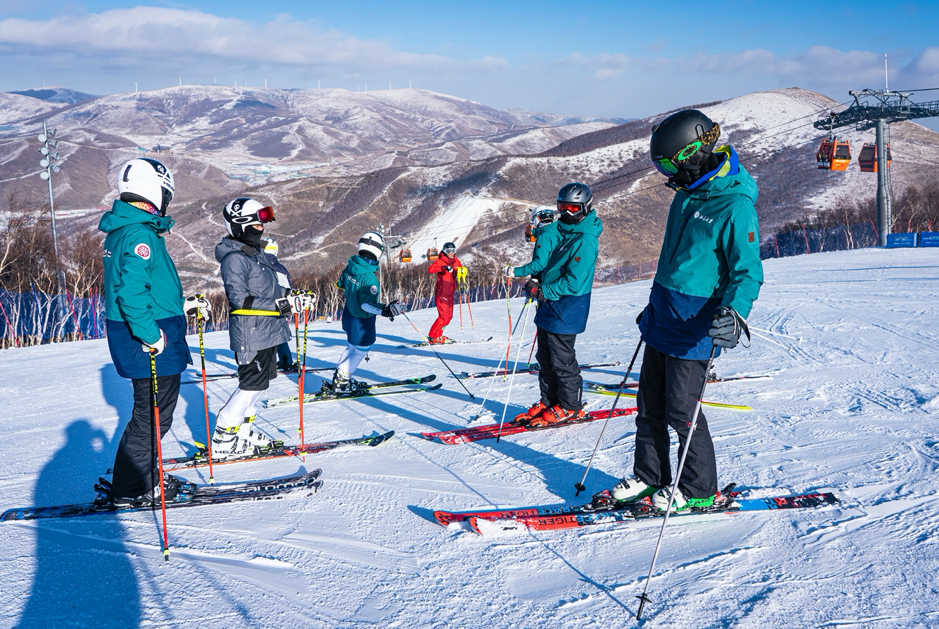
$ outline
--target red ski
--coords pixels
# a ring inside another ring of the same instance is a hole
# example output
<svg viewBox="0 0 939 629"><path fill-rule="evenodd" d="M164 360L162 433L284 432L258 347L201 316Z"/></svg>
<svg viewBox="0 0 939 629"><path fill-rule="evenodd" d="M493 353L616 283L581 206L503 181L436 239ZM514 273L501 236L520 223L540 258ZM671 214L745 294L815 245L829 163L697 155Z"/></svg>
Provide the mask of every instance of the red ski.
<svg viewBox="0 0 939 629"><path fill-rule="evenodd" d="M430 440L438 440L445 444L454 445L499 437L499 424L491 424L482 426L472 427L450 431L432 432L421 432L422 436ZM586 418L575 422L565 422L552 424L545 426L534 427L507 422L502 425L501 436L505 436L566 426L577 425L607 418L611 414L609 409L589 411ZM636 412L636 408L615 409L612 416L618 417L632 414Z"/></svg>

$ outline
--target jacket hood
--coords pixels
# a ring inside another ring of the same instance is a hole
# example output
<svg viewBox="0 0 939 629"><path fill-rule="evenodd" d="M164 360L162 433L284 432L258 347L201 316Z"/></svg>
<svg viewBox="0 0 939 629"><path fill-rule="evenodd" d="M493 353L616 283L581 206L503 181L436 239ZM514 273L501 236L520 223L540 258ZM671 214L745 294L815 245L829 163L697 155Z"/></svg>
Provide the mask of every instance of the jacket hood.
<svg viewBox="0 0 939 629"><path fill-rule="evenodd" d="M602 223L596 211L591 211L580 223L572 225L565 224L559 221L554 223L557 227L558 231L563 235L570 235L580 233L591 235L598 238L602 233L603 228Z"/></svg>
<svg viewBox="0 0 939 629"><path fill-rule="evenodd" d="M234 251L241 251L245 244L235 240L230 237L226 236L215 246L215 256L217 261L221 262L225 256Z"/></svg>
<svg viewBox="0 0 939 629"><path fill-rule="evenodd" d="M350 270L354 270L356 274L374 273L378 271L378 263L372 263L359 255L354 255L349 258L349 264Z"/></svg>
<svg viewBox="0 0 939 629"><path fill-rule="evenodd" d="M104 214L100 220L98 230L109 234L127 225L138 224L148 225L158 233L169 232L175 221L169 216L160 217L152 215L129 204L119 200L115 200L110 211Z"/></svg>
<svg viewBox="0 0 939 629"><path fill-rule="evenodd" d="M689 193L695 198L705 199L732 194L742 194L748 197L755 205L758 195L757 184L752 177L739 162L738 155L732 146L726 145L715 149L714 154L724 154L724 159L716 169L704 175L688 189L677 188L681 191Z"/></svg>

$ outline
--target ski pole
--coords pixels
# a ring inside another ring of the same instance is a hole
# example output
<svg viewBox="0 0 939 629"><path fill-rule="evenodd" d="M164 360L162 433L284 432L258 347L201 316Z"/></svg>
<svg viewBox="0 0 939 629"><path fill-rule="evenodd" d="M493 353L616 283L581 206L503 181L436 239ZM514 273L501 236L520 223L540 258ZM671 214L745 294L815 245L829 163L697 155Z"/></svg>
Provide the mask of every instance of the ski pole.
<svg viewBox="0 0 939 629"><path fill-rule="evenodd" d="M586 490L585 481L607 426L616 408L622 392L626 384L643 342L641 338L629 365L619 386L619 389L613 403L608 416L605 421L594 449L586 467L583 477L580 483L575 483L576 492L575 497L579 496L580 492Z"/></svg>
<svg viewBox="0 0 939 629"><path fill-rule="evenodd" d="M155 428L157 448L157 456L158 462L160 495L162 515L163 533L163 550L164 560L168 562L170 551L169 551L167 527L163 475L163 469L161 439L162 436L159 416L158 395L158 389L156 365L155 359L156 355L154 350L151 350L150 355L151 379L151 383Z"/></svg>
<svg viewBox="0 0 939 629"><path fill-rule="evenodd" d="M712 347L704 379L698 399L686 441L678 467L674 482L670 490L668 502L663 522L659 535L642 595L636 597L640 599L640 604L637 614L638 621L641 617L644 606L649 600L647 595L648 589L670 513L672 509L673 500L679 483L690 445L700 412L707 384L707 375L711 370L714 361L717 345Z"/></svg>
<svg viewBox="0 0 939 629"><path fill-rule="evenodd" d="M530 354L528 361L528 366L530 369L531 363L531 361L536 344L538 336L538 331L536 327L536 331L532 344Z"/></svg>
<svg viewBox="0 0 939 629"><path fill-rule="evenodd" d="M462 305L462 290L458 290L459 309L460 319L460 326L461 332L463 329Z"/></svg>
<svg viewBox="0 0 939 629"><path fill-rule="evenodd" d="M453 376L461 385L471 398L475 400L475 398L472 393L468 390L460 379L456 375L447 363L433 347L428 337L424 336L409 318L406 312L401 312L422 339L441 361Z"/></svg>
<svg viewBox="0 0 939 629"><path fill-rule="evenodd" d="M294 313L295 325L295 350L297 357L297 364L299 364L300 349L299 330L299 317L297 313Z"/></svg>
<svg viewBox="0 0 939 629"><path fill-rule="evenodd" d="M200 309L197 309L197 323L199 339L199 343L202 371L202 379L204 395L204 404L207 435L206 446L208 457L210 475L209 480L210 484L214 484L214 475L211 448L212 434L210 426L209 411L209 407L207 397L207 385L204 346L203 336L204 320ZM197 295L197 297L202 297L202 295Z"/></svg>
<svg viewBox="0 0 939 629"><path fill-rule="evenodd" d="M511 340L513 332L514 332L512 324L511 307L511 297L510 293L511 285L511 278L506 277L506 294L508 318L509 334L509 338L505 357L506 373L508 366L508 362L510 354ZM506 376L504 376L502 381L504 381Z"/></svg>
<svg viewBox="0 0 939 629"><path fill-rule="evenodd" d="M475 329L471 307L471 302L468 296L467 301L467 305L469 314L471 321L471 328ZM468 284L468 280L464 279L464 284L466 289L468 295L469 288Z"/></svg>
<svg viewBox="0 0 939 629"><path fill-rule="evenodd" d="M507 394L502 416L500 422L496 440L497 444L500 441L501 433L510 399L522 346L521 341L518 344L515 362L513 367L513 371L509 380L509 388ZM519 315L519 319L525 318L520 338L524 338L524 332L527 326L528 319L530 318L530 312L528 317L524 317L524 312L531 300L531 298L523 307L522 313Z"/></svg>
<svg viewBox="0 0 939 629"><path fill-rule="evenodd" d="M787 338L798 341L800 343L803 341L802 336L797 337L773 331L759 328L751 325L747 327L751 330L762 332L773 335Z"/></svg>
<svg viewBox="0 0 939 629"><path fill-rule="evenodd" d="M301 459L305 463L305 450L304 452L305 440L303 406L305 394L305 368L307 349L308 315L309 309L305 307L304 312L303 345L302 352L302 361L299 366L300 372L298 378L299 392L300 424L299 428L301 444Z"/></svg>
<svg viewBox="0 0 939 629"><path fill-rule="evenodd" d="M496 371L493 378L490 379L490 385L484 398L480 405L477 415L470 421L475 421L480 417L483 410L484 410L485 404L488 400L493 388L498 370L502 368L503 361L500 357L500 362L497 366ZM506 360L503 381L508 373L508 364ZM506 354L508 354L509 348L507 345ZM523 314L525 309L523 305Z"/></svg>

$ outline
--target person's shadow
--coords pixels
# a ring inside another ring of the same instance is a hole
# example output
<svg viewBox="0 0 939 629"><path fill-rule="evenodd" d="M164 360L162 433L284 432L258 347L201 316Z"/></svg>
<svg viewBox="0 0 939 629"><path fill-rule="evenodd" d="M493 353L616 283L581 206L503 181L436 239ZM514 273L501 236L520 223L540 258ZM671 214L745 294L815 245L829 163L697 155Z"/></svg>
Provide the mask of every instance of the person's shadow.
<svg viewBox="0 0 939 629"><path fill-rule="evenodd" d="M74 626L115 627L138 627L141 615L138 580L123 543L124 531L116 515L101 514L78 519L41 521L36 523L36 566L31 591L19 621L15 626L19 629ZM76 420L66 428L67 442L43 468L36 483L33 504L42 506L81 502L93 499L91 480L112 463L113 455L107 435L84 420ZM85 536L107 540L108 549L104 550L82 542Z"/></svg>

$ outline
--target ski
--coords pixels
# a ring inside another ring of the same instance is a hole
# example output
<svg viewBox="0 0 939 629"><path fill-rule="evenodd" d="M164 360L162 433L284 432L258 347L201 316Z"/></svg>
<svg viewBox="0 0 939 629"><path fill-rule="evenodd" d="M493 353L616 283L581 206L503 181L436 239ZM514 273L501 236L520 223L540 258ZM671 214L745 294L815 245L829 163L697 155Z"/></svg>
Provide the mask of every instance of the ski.
<svg viewBox="0 0 939 629"><path fill-rule="evenodd" d="M304 403L324 402L329 401L366 399L383 396L432 391L442 388L442 383L430 386L420 386L411 388L373 393L370 391L373 389L397 386L402 386L408 384L415 384L432 380L436 377L434 375L412 381L400 381L393 383L385 383L371 386L364 394L339 396L320 393L306 394L304 398ZM290 397L263 401L261 406L269 408L299 403L299 395Z"/></svg>
<svg viewBox="0 0 939 629"><path fill-rule="evenodd" d="M714 384L745 380L751 380L772 379L774 374L770 373L739 374L734 376L722 377L712 373L708 380L708 384ZM595 385L603 388L607 390L618 390L619 384L607 384L588 382L584 383L588 385ZM639 382L628 382L623 389L633 389L638 388Z"/></svg>
<svg viewBox="0 0 939 629"><path fill-rule="evenodd" d="M269 479L229 485L209 486L198 486L193 493L184 493L176 496L181 499L166 502L166 509L174 508L248 501L280 499L292 493L298 493L305 490L317 491L322 485L320 468L313 471L279 479ZM17 521L38 519L75 517L106 513L117 513L147 511L158 509L157 505L118 507L108 503L89 502L69 505L15 508L5 511L0 517L0 521Z"/></svg>
<svg viewBox="0 0 939 629"><path fill-rule="evenodd" d="M610 389L606 387L618 387L618 385L608 385L586 381L583 383L587 386L587 391L592 393L604 395L610 395L614 396L618 394L618 388ZM746 410L750 411L754 410L751 406L706 401L702 401L702 405L716 408L720 408L736 410ZM621 395L623 397L636 398L638 393L624 390Z"/></svg>
<svg viewBox="0 0 939 629"><path fill-rule="evenodd" d="M206 382L211 382L219 380L235 378L239 376L237 372L228 372L230 373L210 374L206 374ZM307 367L305 370L306 373L313 373L325 371L331 371L335 369L335 367L325 367L317 368ZM182 381L180 384L202 384L201 373L197 374L192 374L198 379ZM279 375L288 374L293 374L298 373L296 370L286 371L279 369L277 371Z"/></svg>
<svg viewBox="0 0 939 629"><path fill-rule="evenodd" d="M481 520L498 523L496 529L527 528L539 530L567 529L613 522L622 522L661 517L665 514L653 506L649 497L642 500L611 508L594 508L592 504L580 505L557 505L460 512L434 511L434 517L442 526L455 522L467 521L478 530ZM816 493L755 499L743 499L740 492L735 490L735 485L730 485L720 493L714 505L709 507L673 512L670 517L701 516L756 511L822 507L838 503L838 499L831 493Z"/></svg>
<svg viewBox="0 0 939 629"><path fill-rule="evenodd" d="M482 372L468 372L464 371L456 376L460 379L475 379L499 376L512 375L505 369ZM585 370L621 365L619 361L610 363L594 363L580 364L578 369ZM520 374L536 374L540 372L540 365L536 362L522 368L518 369L513 373Z"/></svg>
<svg viewBox="0 0 939 629"><path fill-rule="evenodd" d="M316 443L309 443L302 446L286 446L282 445L269 452L219 460L213 459L213 466L250 461L257 461L319 453L346 446L357 446L376 447L389 440L395 435L394 430L381 434L350 439ZM194 456L169 458L163 460L163 464L171 470L208 466L207 450L198 443L199 449Z"/></svg>
<svg viewBox="0 0 939 629"><path fill-rule="evenodd" d="M486 339L473 341L457 340L449 340L443 343L429 343L425 341L415 344L408 344L396 346L397 349L414 348L436 346L442 345L463 344L486 343L492 341L493 337L491 336Z"/></svg>
<svg viewBox="0 0 939 629"><path fill-rule="evenodd" d="M454 445L495 438L500 435L499 424L486 425L449 431L433 432L421 432L421 436L429 440L438 440L445 444ZM535 427L508 422L502 425L501 436L505 436L517 434L582 424L607 418L611 414L609 409L589 411L586 418L578 421L557 423L544 426ZM632 414L636 412L636 408L624 408L614 410L612 417L618 417Z"/></svg>

